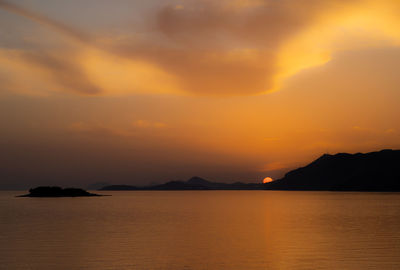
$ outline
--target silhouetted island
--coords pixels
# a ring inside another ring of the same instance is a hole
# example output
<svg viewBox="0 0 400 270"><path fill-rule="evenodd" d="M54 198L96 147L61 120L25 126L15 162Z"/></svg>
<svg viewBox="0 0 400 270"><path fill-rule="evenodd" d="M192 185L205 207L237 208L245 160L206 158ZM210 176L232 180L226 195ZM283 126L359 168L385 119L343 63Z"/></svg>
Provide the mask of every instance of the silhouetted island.
<svg viewBox="0 0 400 270"><path fill-rule="evenodd" d="M266 190L309 190L332 191L400 191L400 150L383 150L364 154L360 153L354 154L341 153L333 155L325 154L313 162L306 166L289 172L281 179L268 183L264 184Z"/></svg>
<svg viewBox="0 0 400 270"><path fill-rule="evenodd" d="M101 196L105 196L107 195L102 195L90 193L82 189L76 188L63 188L55 186L53 187L46 186L43 186L39 187L33 188L29 190L29 194L18 196L19 197L82 197Z"/></svg>
<svg viewBox="0 0 400 270"><path fill-rule="evenodd" d="M115 185L105 186L99 190L112 190L116 191L121 190L259 190L263 189L263 185L254 183L246 183L238 182L230 184L226 183L211 182L202 178L198 177L193 177L186 181L170 181L166 183L158 185L149 186L141 187L126 185Z"/></svg>

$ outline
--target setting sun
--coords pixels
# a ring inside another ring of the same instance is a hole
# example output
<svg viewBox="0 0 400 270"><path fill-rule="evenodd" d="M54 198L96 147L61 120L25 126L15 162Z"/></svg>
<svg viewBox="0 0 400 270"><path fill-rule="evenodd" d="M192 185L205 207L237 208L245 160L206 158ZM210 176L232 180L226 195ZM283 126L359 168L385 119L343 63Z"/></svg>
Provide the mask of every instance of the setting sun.
<svg viewBox="0 0 400 270"><path fill-rule="evenodd" d="M266 183L272 182L273 180L271 177L267 177L263 179L263 183L265 184Z"/></svg>

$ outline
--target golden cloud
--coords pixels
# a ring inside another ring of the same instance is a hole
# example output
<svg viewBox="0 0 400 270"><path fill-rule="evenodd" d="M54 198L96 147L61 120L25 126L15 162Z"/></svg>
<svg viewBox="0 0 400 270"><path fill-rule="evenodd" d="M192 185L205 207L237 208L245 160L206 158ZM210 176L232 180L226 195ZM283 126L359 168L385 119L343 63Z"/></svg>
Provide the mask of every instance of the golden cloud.
<svg viewBox="0 0 400 270"><path fill-rule="evenodd" d="M341 43L337 40L345 40L355 33L365 33L365 37L377 40L384 40L392 45L400 45L400 20L396 17L399 5L396 1L344 0L316 1L318 0L278 1L264 0L208 1L186 1L181 5L166 5L157 10L148 30L149 35L132 41L130 32L115 39L97 39L85 32L12 3L0 0L0 8L30 19L50 28L69 38L75 44L65 43L64 51L51 50L51 52L35 48L29 50L11 51L3 49L0 55L2 62L15 62L9 67L2 64L0 71L15 79L26 75L30 66L44 90L50 92L55 89L66 89L73 92L89 95L108 94L155 93L180 94L185 93L203 95L251 95L278 90L285 79L306 68L323 64L330 60L332 53L338 50L357 48L361 45L350 41ZM13 88L16 83L20 89L24 85L11 79L7 88Z"/></svg>

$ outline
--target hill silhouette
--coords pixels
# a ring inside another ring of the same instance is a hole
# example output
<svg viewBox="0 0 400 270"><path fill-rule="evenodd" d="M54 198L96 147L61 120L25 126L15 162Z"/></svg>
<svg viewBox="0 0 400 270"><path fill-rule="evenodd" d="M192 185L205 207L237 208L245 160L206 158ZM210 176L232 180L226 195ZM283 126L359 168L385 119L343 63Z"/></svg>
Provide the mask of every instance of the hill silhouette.
<svg viewBox="0 0 400 270"><path fill-rule="evenodd" d="M354 154L341 153L333 155L326 154L304 167L293 170L286 174L283 178L264 185L265 189L274 190L320 190L343 191L400 191L400 150L383 150L364 154L360 153Z"/></svg>
<svg viewBox="0 0 400 270"><path fill-rule="evenodd" d="M111 184L107 182L94 182L96 183L89 184L86 188L86 190L97 190L105 186L107 186Z"/></svg>
<svg viewBox="0 0 400 270"><path fill-rule="evenodd" d="M340 153L333 155L325 154L308 165L288 172L283 178L265 184L236 182L232 184L216 182L212 182L196 176L186 181L170 181L163 184L141 187L126 185L117 185L105 186L99 190L257 190L261 189L272 190L309 190L332 191L400 191L400 150L382 150L378 152L350 154L346 153Z"/></svg>
<svg viewBox="0 0 400 270"><path fill-rule="evenodd" d="M99 190L160 190L250 190L261 189L263 188L262 184L246 183L237 182L232 184L213 182L204 179L199 177L195 176L186 181L170 181L163 184L143 187L132 186L128 185L117 185L105 186Z"/></svg>

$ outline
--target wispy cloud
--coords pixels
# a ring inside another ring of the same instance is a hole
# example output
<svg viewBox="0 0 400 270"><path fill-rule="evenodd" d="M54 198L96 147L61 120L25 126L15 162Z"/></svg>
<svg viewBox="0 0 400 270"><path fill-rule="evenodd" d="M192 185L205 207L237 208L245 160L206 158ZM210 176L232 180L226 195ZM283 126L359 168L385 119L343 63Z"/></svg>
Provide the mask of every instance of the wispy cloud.
<svg viewBox="0 0 400 270"><path fill-rule="evenodd" d="M287 169L295 166L295 164L291 164L286 162L275 161L266 164L260 168L259 169L260 172L276 171L279 170Z"/></svg>
<svg viewBox="0 0 400 270"><path fill-rule="evenodd" d="M87 122L81 121L70 123L65 129L71 132L86 135L94 138L113 137L128 137L137 136L147 132L151 132L162 129L167 127L166 123L156 121L140 120L136 120L129 124L122 126L115 126L108 123L108 124L101 122Z"/></svg>
<svg viewBox="0 0 400 270"><path fill-rule="evenodd" d="M74 39L81 42L86 43L90 42L91 40L90 36L86 33L76 28L63 23L59 21L46 16L34 11L8 1L0 0L0 8L19 15L27 18L31 20L44 25L64 34L66 36Z"/></svg>
<svg viewBox="0 0 400 270"><path fill-rule="evenodd" d="M132 125L136 128L163 128L167 126L165 123L161 122L155 122L143 120L137 120L132 123Z"/></svg>

